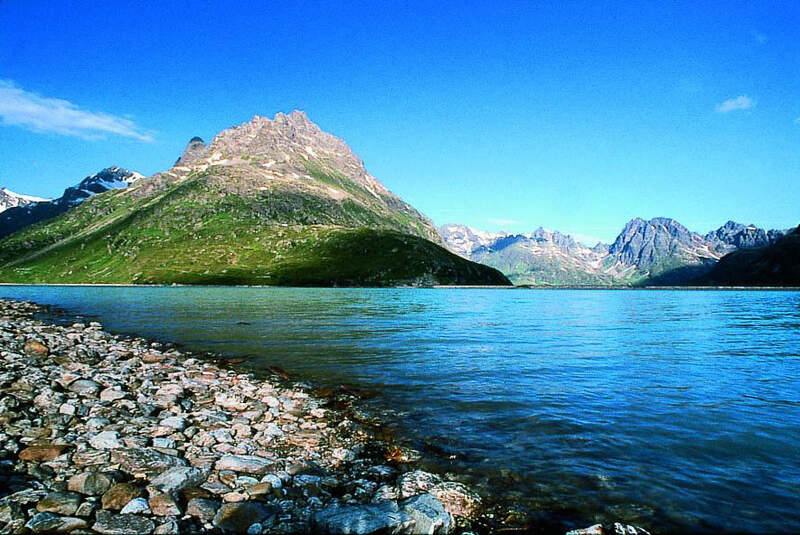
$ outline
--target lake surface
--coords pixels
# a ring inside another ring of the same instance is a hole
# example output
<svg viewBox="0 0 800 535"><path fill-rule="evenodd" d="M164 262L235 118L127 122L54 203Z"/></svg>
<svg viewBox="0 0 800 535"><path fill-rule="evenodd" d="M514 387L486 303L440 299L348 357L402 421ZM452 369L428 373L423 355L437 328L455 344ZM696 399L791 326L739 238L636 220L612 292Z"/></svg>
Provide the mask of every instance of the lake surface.
<svg viewBox="0 0 800 535"><path fill-rule="evenodd" d="M800 532L800 293L772 291L653 291L413 289L142 288L0 287L0 296L29 299L100 319L111 332L138 334L181 343L192 349L255 357L248 364L256 369L276 365L317 383L347 383L382 392L371 404L392 411L402 434L445 455L429 462L466 475L496 501L517 503L549 526L584 527L596 522L622 520L653 530Z"/></svg>

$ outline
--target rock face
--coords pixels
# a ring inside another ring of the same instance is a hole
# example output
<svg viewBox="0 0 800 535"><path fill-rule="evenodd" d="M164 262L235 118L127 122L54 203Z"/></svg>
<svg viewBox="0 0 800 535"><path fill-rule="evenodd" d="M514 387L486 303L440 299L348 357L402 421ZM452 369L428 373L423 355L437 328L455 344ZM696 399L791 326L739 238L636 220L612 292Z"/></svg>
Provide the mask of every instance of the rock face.
<svg viewBox="0 0 800 535"><path fill-rule="evenodd" d="M508 280L496 270L470 262L444 249L435 227L429 219L382 185L342 140L323 131L301 111L268 118L256 116L247 123L222 131L207 146L199 139L192 139L176 165L164 172L137 181L124 191L97 195L75 206L49 225L26 228L0 242L0 281L232 284L316 286L378 286L451 284L468 285L508 285ZM63 254L80 248L77 255Z"/></svg>
<svg viewBox="0 0 800 535"><path fill-rule="evenodd" d="M724 256L712 270L695 282L702 285L741 286L800 286L800 226L784 237L769 245L759 248L739 250Z"/></svg>
<svg viewBox="0 0 800 535"><path fill-rule="evenodd" d="M773 242L783 235L783 231L765 230L730 222L704 236L691 231L671 218L656 218L649 220L635 218L626 224L612 245L598 244L590 248L561 233L540 228L530 234L486 233L458 225L447 225L439 229L449 249L469 259L500 269L516 284L555 286L607 286L641 284L685 284L707 272L723 255L737 249L755 247Z"/></svg>
<svg viewBox="0 0 800 535"><path fill-rule="evenodd" d="M66 189L61 197L52 200L46 199L37 199L28 197L31 201L8 206L0 214L0 238L10 235L25 227L45 220L54 218L83 202L91 196L115 189L124 189L134 182L143 177L139 174L117 167L110 167L85 178L79 184ZM0 198L0 206L2 206L2 198Z"/></svg>
<svg viewBox="0 0 800 535"><path fill-rule="evenodd" d="M716 249L722 250L728 247L730 251L740 249L744 249L762 247L772 244L787 234L787 231L775 230L767 230L761 229L753 225L744 225L733 221L729 221L718 229L705 235L705 239L713 244Z"/></svg>
<svg viewBox="0 0 800 535"><path fill-rule="evenodd" d="M224 533L347 533L448 534L458 525L466 529L476 521L482 500L464 485L414 468L421 455L407 448L402 460L395 453L397 446L373 438L373 422L362 424L363 412L350 394L340 393L328 399L316 398L304 387L277 376L265 379L226 369L147 340L116 337L104 332L100 324L49 325L33 320L35 305L0 300L0 421L4 422L0 444L3 479L15 485L0 497L0 533L33 533L70 532L111 534ZM24 354L26 340L37 339L50 350L47 357ZM29 443L34 436L47 436L50 442ZM108 397L97 393L108 391L123 394Z"/></svg>

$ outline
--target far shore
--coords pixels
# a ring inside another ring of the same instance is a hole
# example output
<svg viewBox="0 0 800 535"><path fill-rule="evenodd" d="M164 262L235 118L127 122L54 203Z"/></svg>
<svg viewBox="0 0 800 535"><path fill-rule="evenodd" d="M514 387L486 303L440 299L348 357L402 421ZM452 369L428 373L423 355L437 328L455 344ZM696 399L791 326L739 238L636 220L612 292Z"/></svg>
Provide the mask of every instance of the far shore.
<svg viewBox="0 0 800 535"><path fill-rule="evenodd" d="M445 289L480 289L503 290L597 290L620 291L628 290L689 291L800 291L800 286L783 287L769 286L531 286L527 285L509 286L475 285L444 285L422 286L394 286L388 287L366 286L303 286L249 285L205 285L183 284L139 284L117 283L16 283L0 282L0 287L101 287L161 288L180 287L203 288L267 288L322 289L432 289L440 290Z"/></svg>

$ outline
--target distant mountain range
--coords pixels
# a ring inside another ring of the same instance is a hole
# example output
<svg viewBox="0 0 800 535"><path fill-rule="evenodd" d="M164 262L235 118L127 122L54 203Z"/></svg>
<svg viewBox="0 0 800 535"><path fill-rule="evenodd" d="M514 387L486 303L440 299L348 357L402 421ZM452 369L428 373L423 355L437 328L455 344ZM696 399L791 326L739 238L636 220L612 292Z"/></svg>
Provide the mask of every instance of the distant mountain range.
<svg viewBox="0 0 800 535"><path fill-rule="evenodd" d="M455 224L442 226L439 230L446 245L450 250L466 258L497 268L518 285L555 286L594 286L687 284L707 273L723 256L736 250L771 245L787 232L778 230L765 231L752 225L744 225L730 221L718 229L703 236L691 231L673 219L657 218L646 220L636 218L627 223L613 243L609 245L600 243L593 247L588 247L565 234L540 228L529 234L490 233Z"/></svg>
<svg viewBox="0 0 800 535"><path fill-rule="evenodd" d="M0 215L0 282L258 284L262 285L365 286L452 284L469 285L509 285L508 279L495 269L474 263L446 250L432 221L388 190L366 170L363 163L342 140L324 132L301 111L269 119L257 116L244 124L222 131L208 145L198 137L192 138L172 168L147 178L118 168L108 168L67 190L61 198L10 209Z"/></svg>
<svg viewBox="0 0 800 535"><path fill-rule="evenodd" d="M93 175L84 178L80 183L65 190L62 196L56 199L46 199L17 195L18 202L11 205L0 213L0 238L8 236L25 227L60 215L94 195L114 189L123 189L144 177L140 174L116 167L109 167Z"/></svg>

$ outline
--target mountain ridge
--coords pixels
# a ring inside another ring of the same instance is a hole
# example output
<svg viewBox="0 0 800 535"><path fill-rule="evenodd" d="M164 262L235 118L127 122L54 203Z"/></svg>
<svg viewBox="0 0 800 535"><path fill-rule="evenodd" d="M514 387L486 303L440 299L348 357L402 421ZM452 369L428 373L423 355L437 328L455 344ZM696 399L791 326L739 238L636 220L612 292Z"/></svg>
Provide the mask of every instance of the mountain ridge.
<svg viewBox="0 0 800 535"><path fill-rule="evenodd" d="M32 225L0 241L0 280L38 282L91 282L316 285L357 285L510 284L506 278L495 269L473 263L445 250L432 222L373 178L344 141L322 131L300 111L268 118L260 117L218 133L208 145L193 137L173 167L124 187L93 196L48 222Z"/></svg>
<svg viewBox="0 0 800 535"><path fill-rule="evenodd" d="M440 227L444 242L450 250L471 259L497 268L504 273L516 284L556 286L608 286L652 284L656 285L685 284L707 272L719 259L729 252L763 243L772 243L783 235L784 231L775 230L765 231L751 225L743 225L729 221L721 227L704 235L691 231L672 218L658 217L647 220L638 217L630 220L611 244L599 243L592 248L565 234L540 228L529 234L491 233L456 224L444 225Z"/></svg>

